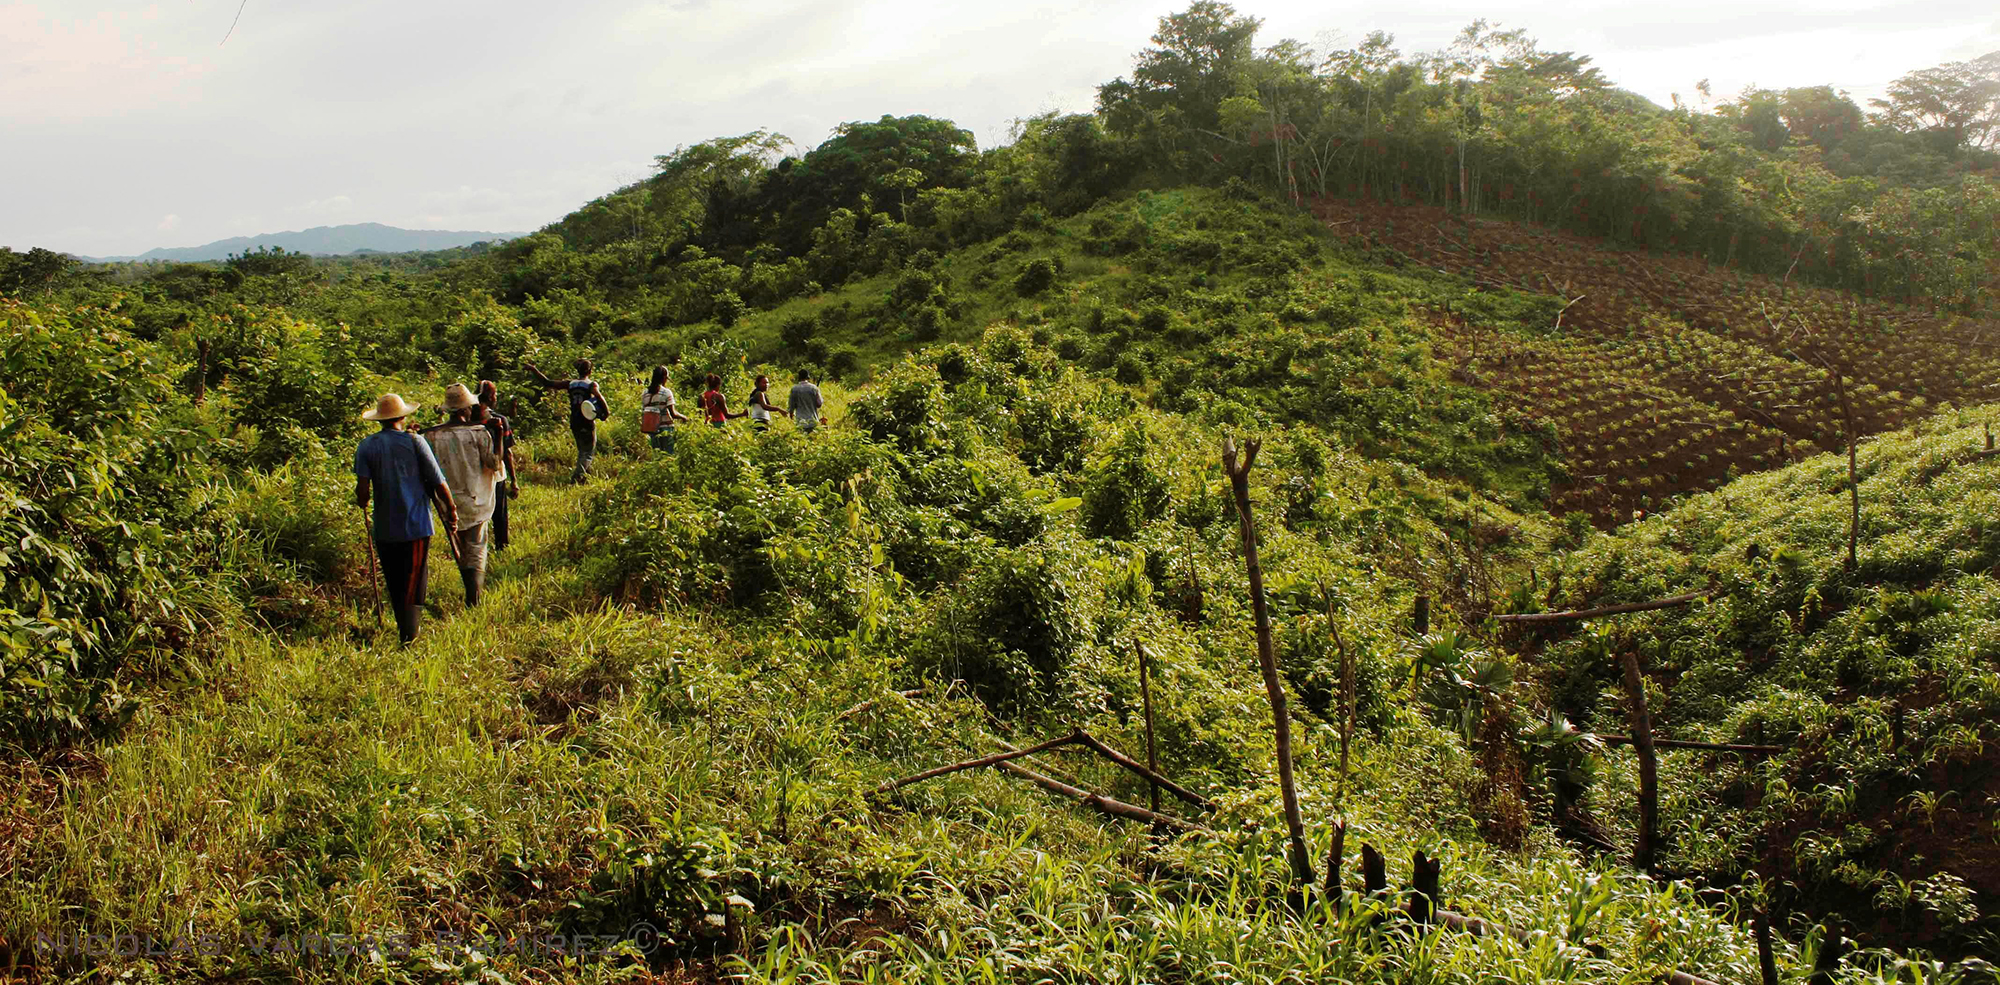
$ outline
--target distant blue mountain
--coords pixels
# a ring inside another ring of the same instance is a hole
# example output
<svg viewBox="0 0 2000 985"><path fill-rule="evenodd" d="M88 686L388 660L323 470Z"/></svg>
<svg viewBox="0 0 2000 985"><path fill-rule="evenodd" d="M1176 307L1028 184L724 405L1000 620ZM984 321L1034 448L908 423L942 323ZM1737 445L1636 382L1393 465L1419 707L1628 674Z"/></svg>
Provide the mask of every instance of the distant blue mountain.
<svg viewBox="0 0 2000 985"><path fill-rule="evenodd" d="M139 260L160 260L186 262L222 260L233 254L274 246L290 251L319 256L340 256L362 251L388 253L440 250L463 246L482 241L498 241L521 237L524 233L507 233L404 229L376 223L360 223L225 239L199 246L154 249L138 256L81 258L99 262Z"/></svg>

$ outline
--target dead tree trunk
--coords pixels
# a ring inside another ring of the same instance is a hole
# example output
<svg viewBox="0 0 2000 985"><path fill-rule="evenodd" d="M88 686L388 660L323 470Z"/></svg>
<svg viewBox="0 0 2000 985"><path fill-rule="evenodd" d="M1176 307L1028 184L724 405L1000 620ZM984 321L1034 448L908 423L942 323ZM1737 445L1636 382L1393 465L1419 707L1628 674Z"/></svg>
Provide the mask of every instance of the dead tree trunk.
<svg viewBox="0 0 2000 985"><path fill-rule="evenodd" d="M1367 894L1372 897L1386 892L1387 887L1386 863L1384 858L1372 845L1364 844L1362 850L1364 888Z"/></svg>
<svg viewBox="0 0 2000 985"><path fill-rule="evenodd" d="M1260 666L1272 711L1281 794L1289 842L1289 855L1294 884L1303 890L1313 882L1313 868L1307 853L1293 767L1290 727L1284 690L1277 668L1261 569L1258 558L1256 531L1248 492L1248 476L1261 445L1256 439L1246 442L1240 462L1234 440L1225 438L1223 452L1225 470L1230 479L1240 522L1240 534L1251 591Z"/></svg>
<svg viewBox="0 0 2000 985"><path fill-rule="evenodd" d="M1346 827L1344 819L1334 822L1327 860L1323 894L1331 901L1337 913L1340 909L1343 890L1341 879L1344 857L1344 846Z"/></svg>
<svg viewBox="0 0 2000 985"><path fill-rule="evenodd" d="M193 381L194 385L193 389L192 402L197 405L202 404L205 398L206 382L210 351L210 342L204 339L197 342L196 348L197 354L197 364Z"/></svg>
<svg viewBox="0 0 2000 985"><path fill-rule="evenodd" d="M1636 652L1628 648L1621 653L1625 686L1630 707L1633 746L1638 755L1640 768L1639 825L1634 853L1634 866L1651 875L1654 870L1655 842L1657 830L1657 763L1643 681Z"/></svg>
<svg viewBox="0 0 2000 985"><path fill-rule="evenodd" d="M1768 912L1760 909L1753 916L1753 927L1758 953L1761 977L1763 985L1779 985L1780 981L1774 955L1772 932L1770 928Z"/></svg>
<svg viewBox="0 0 2000 985"><path fill-rule="evenodd" d="M1441 861L1429 858L1421 849L1414 852L1412 876L1413 889L1408 902L1408 911L1412 922L1420 926L1427 925L1433 921L1440 897Z"/></svg>

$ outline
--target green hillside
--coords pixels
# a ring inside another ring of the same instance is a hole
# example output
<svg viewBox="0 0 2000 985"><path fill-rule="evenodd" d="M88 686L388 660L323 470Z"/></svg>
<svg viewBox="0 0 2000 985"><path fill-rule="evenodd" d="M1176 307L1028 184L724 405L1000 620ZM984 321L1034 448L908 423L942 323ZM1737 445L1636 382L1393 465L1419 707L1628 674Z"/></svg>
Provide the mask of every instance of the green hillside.
<svg viewBox="0 0 2000 985"><path fill-rule="evenodd" d="M517 242L435 254L327 260L261 250L213 263L77 267L50 250L0 256L0 969L28 981L1205 981L1964 983L1988 981L2000 941L1995 759L2000 643L1990 439L1993 155L1971 136L1816 90L1748 93L1713 112L1658 108L1614 87L1581 56L1478 25L1448 51L1404 56L1378 34L1348 52L1257 45L1255 20L1208 2L1173 16L1091 115L1033 117L1001 148L924 115L850 123L809 151L762 131L676 148L636 182ZM396 390L435 413L448 383L494 379L523 440L515 535L477 608L435 572L423 633L406 649L384 628L350 464L374 395ZM659 364L687 406L711 372L737 407L756 376L818 372L830 427L684 427L670 455L637 433L639 382ZM591 482L573 486L565 408L524 369L592 357L612 408ZM1626 655L1661 740L1659 753L1657 851L1643 864ZM1682 604L1548 625L1505 618L1690 595ZM1296 859L1260 628L1296 768ZM1221 449L1260 442L1240 515ZM1152 757L1180 794L1089 749ZM916 779L927 771L1059 740L1032 756ZM1441 928L1410 889L1436 859ZM1853 565L1848 556L1848 449L1859 474ZM1385 858L1387 892L1370 894L1363 846Z"/></svg>
<svg viewBox="0 0 2000 985"><path fill-rule="evenodd" d="M1630 615L1593 634L1531 641L1538 689L1551 708L1587 728L1620 732L1623 718L1611 653L1634 647L1646 657L1655 723L1665 735L1724 742L1782 744L1787 751L1767 758L1678 752L1668 757L1664 825L1677 831L1663 861L1669 870L1732 879L1754 875L1778 886L1781 895L1839 905L1876 938L1959 938L1989 954L1995 942L1980 905L2000 891L2000 776L1994 756L1994 723L1999 715L2000 547L1993 530L1996 461L1986 450L1994 416L1988 411L1945 414L1863 445L1859 453L1860 527L1854 567L1845 564L1850 505L1845 457L1830 455L1738 481L1564 557L1547 568L1567 576L1549 604L1635 600L1713 585L1715 598L1683 610ZM1630 823L1629 775L1612 772L1597 804Z"/></svg>

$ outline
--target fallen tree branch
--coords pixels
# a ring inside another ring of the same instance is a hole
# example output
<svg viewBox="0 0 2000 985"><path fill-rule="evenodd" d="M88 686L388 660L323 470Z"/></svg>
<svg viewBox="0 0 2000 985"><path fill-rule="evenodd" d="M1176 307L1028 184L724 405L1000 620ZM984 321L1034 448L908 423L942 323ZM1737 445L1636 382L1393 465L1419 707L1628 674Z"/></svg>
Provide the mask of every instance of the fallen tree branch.
<svg viewBox="0 0 2000 985"><path fill-rule="evenodd" d="M1083 730L1078 730L1073 737L1076 743L1088 748L1104 758L1171 793L1183 800L1206 811L1215 811L1217 807L1216 803L1186 789L1162 775L1109 746Z"/></svg>
<svg viewBox="0 0 2000 985"><path fill-rule="evenodd" d="M1664 748L1680 748L1773 755L1785 752L1787 748L1782 746L1716 743L1686 740L1677 740L1654 738L1653 745ZM1629 736L1610 734L1587 734L1592 738L1609 745L1629 745L1632 741Z"/></svg>
<svg viewBox="0 0 2000 985"><path fill-rule="evenodd" d="M1560 331L1562 326L1562 321L1568 310L1581 301L1586 299L1588 295L1581 295L1570 300L1560 309L1556 318L1554 326L1555 330Z"/></svg>
<svg viewBox="0 0 2000 985"><path fill-rule="evenodd" d="M1547 623L1579 621L1609 615L1663 609L1686 604L1716 594L1716 590L1710 589L1647 602L1618 604L1591 609L1550 613L1533 613L1507 614L1494 617L1496 621L1514 623Z"/></svg>
<svg viewBox="0 0 2000 985"><path fill-rule="evenodd" d="M878 705L884 698L891 694L907 699L915 698L922 693L922 688L900 691L894 691L878 697L865 700L842 712L836 717L836 721L842 721L858 715Z"/></svg>
<svg viewBox="0 0 2000 985"><path fill-rule="evenodd" d="M1029 780L1050 791L1085 804L1109 815L1143 823L1164 825L1179 830L1213 834L1211 830L1181 818L1140 807L1073 785L1019 765L1012 761L1068 745L1084 745L1117 762L1124 757L1080 730L1030 747L1014 748L1004 743L1002 752L933 769L905 778L885 782L877 787L875 794L884 794L921 781L965 770L994 766ZM1161 777L1161 783L1178 794L1195 797ZM1141 771L1148 772L1142 765L1130 763Z"/></svg>
<svg viewBox="0 0 2000 985"><path fill-rule="evenodd" d="M876 794L884 794L918 782L956 772L989 766L1006 764L1009 760L1032 755L1065 745L1079 742L1078 733L1074 733L1023 749L1008 749L1002 752L929 770L897 780L886 781L877 787Z"/></svg>
<svg viewBox="0 0 2000 985"><path fill-rule="evenodd" d="M999 768L1028 780L1049 791L1077 801L1108 815L1142 823L1163 825L1180 831L1213 834L1212 830L1174 816L1155 812L1059 781L1010 761L996 762Z"/></svg>

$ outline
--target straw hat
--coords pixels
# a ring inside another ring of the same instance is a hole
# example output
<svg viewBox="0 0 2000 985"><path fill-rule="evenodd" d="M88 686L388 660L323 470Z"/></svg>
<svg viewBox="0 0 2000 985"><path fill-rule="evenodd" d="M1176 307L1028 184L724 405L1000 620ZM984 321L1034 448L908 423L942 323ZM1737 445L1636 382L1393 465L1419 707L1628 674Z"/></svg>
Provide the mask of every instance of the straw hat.
<svg viewBox="0 0 2000 985"><path fill-rule="evenodd" d="M445 392L444 405L448 411L456 411L471 408L479 403L477 396L462 383L452 383Z"/></svg>
<svg viewBox="0 0 2000 985"><path fill-rule="evenodd" d="M385 393L379 398L375 407L361 415L362 420L377 421L397 420L408 416L418 409L420 405L405 401L400 395L393 393Z"/></svg>

